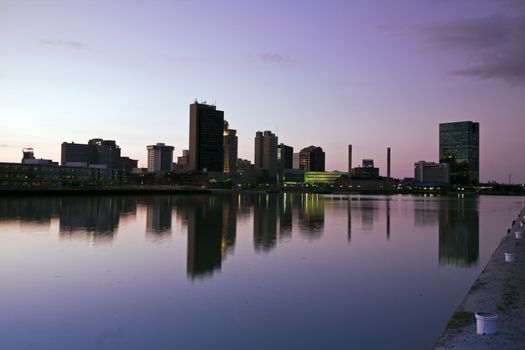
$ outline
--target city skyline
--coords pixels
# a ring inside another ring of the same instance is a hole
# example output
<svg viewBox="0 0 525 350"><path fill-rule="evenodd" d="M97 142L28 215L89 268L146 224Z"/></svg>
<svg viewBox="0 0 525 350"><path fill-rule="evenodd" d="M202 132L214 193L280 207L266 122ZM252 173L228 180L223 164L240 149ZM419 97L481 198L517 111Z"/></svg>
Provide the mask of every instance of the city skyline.
<svg viewBox="0 0 525 350"><path fill-rule="evenodd" d="M424 2L408 1L395 5L385 2L355 6L336 1L329 5L309 3L294 8L291 2L268 2L263 4L203 3L156 1L154 7L145 3L56 1L43 3L4 1L0 15L0 39L3 43L0 59L0 115L4 124L0 136L0 161L20 162L22 147L33 147L38 157L60 160L60 142L82 141L97 137L116 141L126 155L146 166L146 145L164 142L175 147L174 158L189 146L187 105L195 98L218 104L228 120L237 131L240 158L253 160L253 137L257 130L271 130L282 142L299 150L313 143L322 147L326 154L327 171L347 169L347 145L352 143L355 163L365 158L373 158L383 174L386 170L385 147L393 148L392 177L412 177L414 161L439 161L439 123L472 120L480 123L480 180L506 182L525 182L525 167L512 157L525 148L525 140L522 136L524 77L522 72L509 70L512 65L508 59L523 60L523 39L518 29L523 22L524 5L510 0L477 2L459 1ZM189 19L197 15L213 19L214 27L193 28ZM498 62L489 61L493 52L506 53Z"/></svg>

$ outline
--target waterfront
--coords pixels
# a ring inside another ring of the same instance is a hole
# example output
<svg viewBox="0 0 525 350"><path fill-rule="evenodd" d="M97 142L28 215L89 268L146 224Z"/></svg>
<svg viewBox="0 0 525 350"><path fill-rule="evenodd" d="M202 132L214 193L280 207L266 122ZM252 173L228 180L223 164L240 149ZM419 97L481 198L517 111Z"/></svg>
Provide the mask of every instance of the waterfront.
<svg viewBox="0 0 525 350"><path fill-rule="evenodd" d="M0 349L46 348L59 349L200 349L213 347L239 349L298 348L431 348L524 203L521 197L324 196L311 194L224 195L88 196L0 198L0 275L2 282L0 305Z"/></svg>

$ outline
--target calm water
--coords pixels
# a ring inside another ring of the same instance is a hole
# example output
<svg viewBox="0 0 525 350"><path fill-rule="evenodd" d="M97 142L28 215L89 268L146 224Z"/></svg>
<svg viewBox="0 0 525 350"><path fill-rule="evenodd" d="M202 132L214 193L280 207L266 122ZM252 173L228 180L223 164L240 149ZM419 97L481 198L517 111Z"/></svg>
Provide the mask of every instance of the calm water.
<svg viewBox="0 0 525 350"><path fill-rule="evenodd" d="M478 275L523 204L523 199L515 197L443 198L400 196L338 196L282 195L127 196L0 198L0 349L267 349L430 348Z"/></svg>

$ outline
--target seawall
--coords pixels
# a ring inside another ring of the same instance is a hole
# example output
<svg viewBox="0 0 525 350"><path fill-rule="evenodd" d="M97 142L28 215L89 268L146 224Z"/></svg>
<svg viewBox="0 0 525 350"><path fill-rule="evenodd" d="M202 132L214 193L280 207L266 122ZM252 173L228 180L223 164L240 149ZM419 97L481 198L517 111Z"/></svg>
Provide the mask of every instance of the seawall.
<svg viewBox="0 0 525 350"><path fill-rule="evenodd" d="M525 223L520 227L520 223L525 221L525 207L513 223L511 228L502 240L482 272L471 288L467 295L452 317L436 344L434 349L525 349L525 238L516 239L515 231L525 231ZM490 335L477 335L476 330L475 312L486 312L498 314L497 333ZM504 252L515 252L517 258L515 263L505 262Z"/></svg>

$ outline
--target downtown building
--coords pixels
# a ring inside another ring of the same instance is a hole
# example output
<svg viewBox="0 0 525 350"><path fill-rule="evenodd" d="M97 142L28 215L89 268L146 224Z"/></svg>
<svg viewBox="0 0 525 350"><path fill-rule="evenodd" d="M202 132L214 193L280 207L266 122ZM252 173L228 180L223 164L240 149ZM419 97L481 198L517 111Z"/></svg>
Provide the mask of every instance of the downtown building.
<svg viewBox="0 0 525 350"><path fill-rule="evenodd" d="M194 102L190 107L190 130L189 159L188 170L202 172L224 172L224 112L216 109L216 106L203 103Z"/></svg>
<svg viewBox="0 0 525 350"><path fill-rule="evenodd" d="M449 184L449 164L445 163L438 163L422 161L414 163L414 177L416 181L421 183L428 184L439 184L444 185Z"/></svg>
<svg viewBox="0 0 525 350"><path fill-rule="evenodd" d="M173 156L174 146L168 146L163 143L158 143L155 145L151 145L147 146L147 158L148 172L168 172L172 171Z"/></svg>
<svg viewBox="0 0 525 350"><path fill-rule="evenodd" d="M223 141L224 163L224 173L237 173L238 142L238 138L234 129L229 129L229 125L227 121L224 121Z"/></svg>
<svg viewBox="0 0 525 350"><path fill-rule="evenodd" d="M293 147L292 147L282 143L278 145L277 153L279 169L283 170L286 169L293 169Z"/></svg>
<svg viewBox="0 0 525 350"><path fill-rule="evenodd" d="M86 167L96 167L101 168L116 169L120 168L121 148L112 140L105 140L98 138L89 140L88 144L77 144L73 142L69 143L65 142L61 144L61 166Z"/></svg>
<svg viewBox="0 0 525 350"><path fill-rule="evenodd" d="M440 163L449 163L450 180L451 184L477 184L479 181L479 123L470 121L461 122L443 123L439 125L439 155Z"/></svg>
<svg viewBox="0 0 525 350"><path fill-rule="evenodd" d="M325 172L325 153L321 147L311 146L302 149L299 153L299 165L300 169L306 172L310 171L321 172Z"/></svg>
<svg viewBox="0 0 525 350"><path fill-rule="evenodd" d="M270 131L257 131L255 138L255 148L254 165L255 169L259 169L263 171L263 174L273 178L277 175L278 165L277 149L278 147L278 137Z"/></svg>

